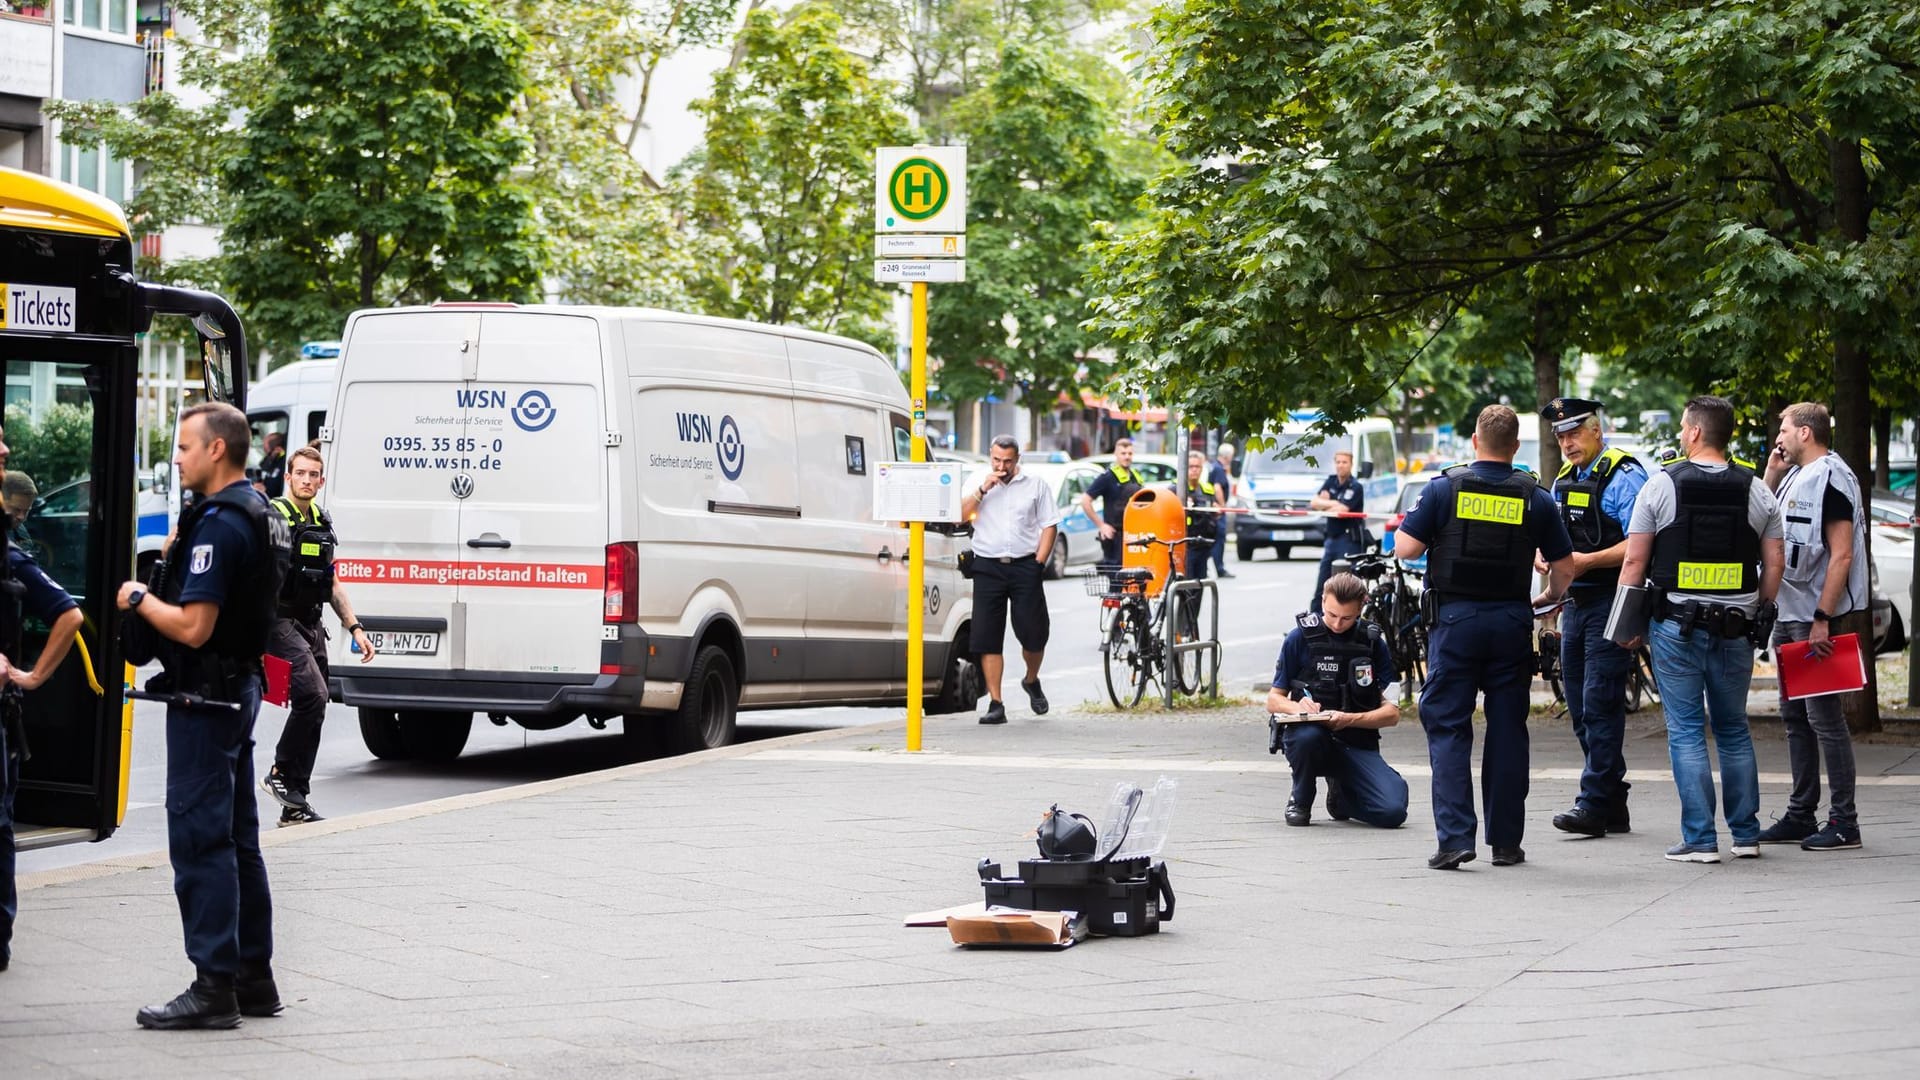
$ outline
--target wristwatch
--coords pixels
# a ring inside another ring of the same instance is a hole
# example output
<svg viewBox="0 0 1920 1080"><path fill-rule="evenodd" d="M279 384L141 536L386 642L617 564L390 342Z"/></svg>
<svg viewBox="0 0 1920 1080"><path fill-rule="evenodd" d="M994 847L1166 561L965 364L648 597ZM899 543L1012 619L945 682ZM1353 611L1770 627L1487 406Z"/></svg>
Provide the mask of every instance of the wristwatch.
<svg viewBox="0 0 1920 1080"><path fill-rule="evenodd" d="M129 593L129 609L134 609L138 607L146 597L147 593L142 589L136 589Z"/></svg>
<svg viewBox="0 0 1920 1080"><path fill-rule="evenodd" d="M350 635L363 629L362 623L356 621L343 629Z"/></svg>
<svg viewBox="0 0 1920 1080"><path fill-rule="evenodd" d="M1813 613L1812 617L1812 621L1817 622L1830 622L1832 618L1829 614L1820 609L1816 608Z"/></svg>

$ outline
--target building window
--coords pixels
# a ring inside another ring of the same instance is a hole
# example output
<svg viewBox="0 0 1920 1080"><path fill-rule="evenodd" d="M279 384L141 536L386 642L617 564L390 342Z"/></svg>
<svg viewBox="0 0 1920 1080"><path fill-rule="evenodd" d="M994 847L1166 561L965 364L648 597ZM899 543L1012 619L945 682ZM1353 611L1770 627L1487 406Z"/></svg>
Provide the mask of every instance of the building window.
<svg viewBox="0 0 1920 1080"><path fill-rule="evenodd" d="M78 147L66 145L62 147L61 179L104 196L118 204L124 203L131 190L131 163L122 161L109 154L104 147Z"/></svg>
<svg viewBox="0 0 1920 1080"><path fill-rule="evenodd" d="M123 35L131 35L135 21L136 0L65 0L62 6L64 23L71 26Z"/></svg>

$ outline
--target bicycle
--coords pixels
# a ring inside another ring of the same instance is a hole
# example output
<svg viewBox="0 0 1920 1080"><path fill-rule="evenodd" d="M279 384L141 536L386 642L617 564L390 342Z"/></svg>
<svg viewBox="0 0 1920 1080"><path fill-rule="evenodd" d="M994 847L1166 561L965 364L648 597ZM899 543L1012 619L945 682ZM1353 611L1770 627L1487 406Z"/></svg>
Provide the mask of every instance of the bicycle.
<svg viewBox="0 0 1920 1080"><path fill-rule="evenodd" d="M1634 714L1651 704L1658 704L1659 696L1648 645L1643 643L1633 651L1625 689L1625 712ZM1538 635L1537 669L1553 694L1556 703L1551 714L1556 716L1565 715L1567 700L1560 660L1561 634L1555 629L1542 629Z"/></svg>
<svg viewBox="0 0 1920 1080"><path fill-rule="evenodd" d="M1345 569L1368 583L1368 594L1361 617L1381 627L1401 680L1403 699L1410 699L1416 688L1424 685L1427 644L1427 626L1419 597L1411 583L1421 576L1406 566L1405 562L1376 548L1345 559Z"/></svg>
<svg viewBox="0 0 1920 1080"><path fill-rule="evenodd" d="M1168 575L1158 600L1150 603L1145 593L1153 571L1143 567L1100 567L1082 574L1087 592L1101 600L1103 633L1101 648L1107 694L1116 708L1131 709L1144 700L1149 685L1156 682L1181 694L1195 694L1201 686L1204 661L1200 650L1172 649L1170 684L1168 680L1169 657L1165 635L1169 605L1176 608L1176 643L1199 642L1199 604L1172 587L1186 578L1179 571L1179 558L1186 539L1167 541L1148 535L1137 542L1168 547L1171 561ZM1217 646L1214 652L1217 673Z"/></svg>

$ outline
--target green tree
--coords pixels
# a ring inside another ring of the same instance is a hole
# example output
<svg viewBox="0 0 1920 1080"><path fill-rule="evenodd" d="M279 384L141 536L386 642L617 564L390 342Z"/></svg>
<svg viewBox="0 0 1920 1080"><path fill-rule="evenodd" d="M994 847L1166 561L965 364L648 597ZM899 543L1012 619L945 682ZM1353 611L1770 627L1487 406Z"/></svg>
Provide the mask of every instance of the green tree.
<svg viewBox="0 0 1920 1080"><path fill-rule="evenodd" d="M399 5L373 0L272 0L264 60L272 75L246 116L236 152L221 171L234 203L223 241L233 266L229 282L257 340L283 348L305 338L334 336L353 308L448 299L530 300L536 296L541 263L529 192L510 173L525 151L524 138L507 124L510 109L525 87L520 63L527 46L519 29L482 0L423 0Z"/></svg>
<svg viewBox="0 0 1920 1080"><path fill-rule="evenodd" d="M975 400L1020 382L1037 400L1050 401L1062 390L1105 381L1107 365L1089 357L1089 336L1081 326L1086 303L1087 241L1105 232L1107 222L1123 216L1144 187L1145 177L1123 173L1109 147L1113 117L1105 104L1054 51L1011 44L1002 53L991 83L955 104L948 118L968 144L968 282L940 289L929 311L929 347L941 359L940 390L950 400Z"/></svg>
<svg viewBox="0 0 1920 1080"><path fill-rule="evenodd" d="M874 79L865 63L840 46L841 18L824 3L804 3L781 17L767 11L751 12L739 37L739 62L715 74L712 94L694 107L708 122L704 145L681 167L699 265L688 287L702 309L712 314L833 330L891 344L891 332L882 324L891 296L871 281L872 148L906 142L910 131L883 83Z"/></svg>

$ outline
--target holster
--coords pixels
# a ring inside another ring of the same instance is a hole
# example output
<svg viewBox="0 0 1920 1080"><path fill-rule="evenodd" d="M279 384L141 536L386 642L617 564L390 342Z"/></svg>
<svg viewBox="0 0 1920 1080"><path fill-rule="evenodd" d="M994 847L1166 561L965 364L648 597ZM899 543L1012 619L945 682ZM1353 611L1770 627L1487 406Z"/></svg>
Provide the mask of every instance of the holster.
<svg viewBox="0 0 1920 1080"><path fill-rule="evenodd" d="M1269 754L1275 754L1282 748L1282 726L1275 715L1270 713L1268 718L1269 736Z"/></svg>
<svg viewBox="0 0 1920 1080"><path fill-rule="evenodd" d="M4 725L7 751L24 765L31 757L25 729L21 696L18 690L10 688L0 694L0 725Z"/></svg>
<svg viewBox="0 0 1920 1080"><path fill-rule="evenodd" d="M1746 635L1750 645L1763 652L1770 648L1772 635L1778 616L1778 607L1774 601L1763 601L1759 606L1754 617L1749 622Z"/></svg>
<svg viewBox="0 0 1920 1080"><path fill-rule="evenodd" d="M261 664L257 657L244 659L229 657L202 651L179 650L175 655L166 658L167 668L163 673L148 682L146 689L152 692L174 692L196 695L210 701L237 705L243 703L247 681L260 674Z"/></svg>

